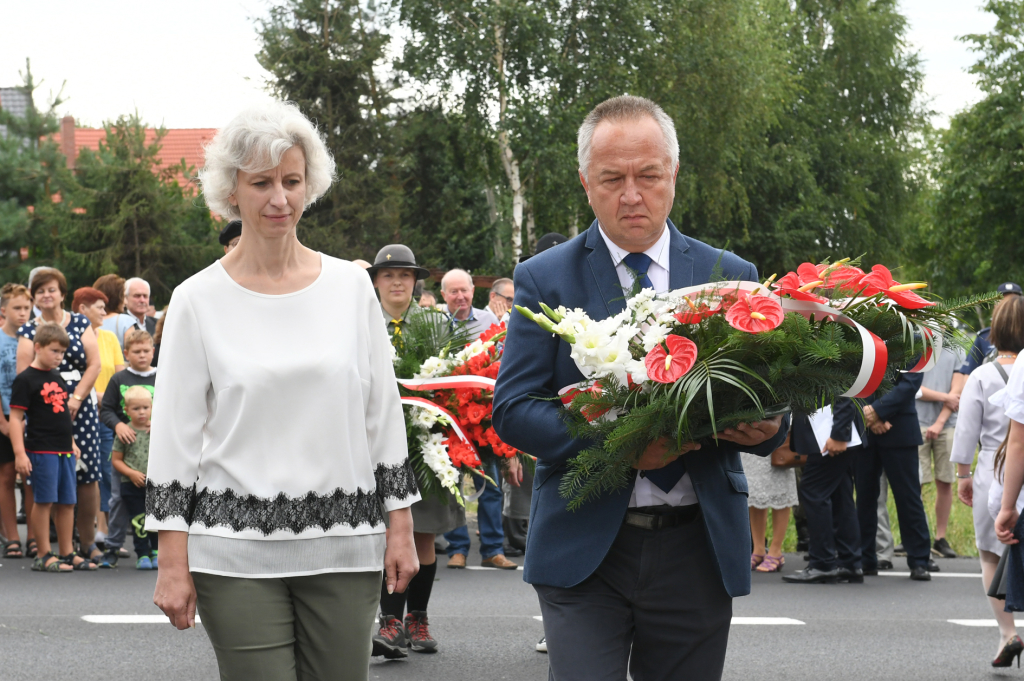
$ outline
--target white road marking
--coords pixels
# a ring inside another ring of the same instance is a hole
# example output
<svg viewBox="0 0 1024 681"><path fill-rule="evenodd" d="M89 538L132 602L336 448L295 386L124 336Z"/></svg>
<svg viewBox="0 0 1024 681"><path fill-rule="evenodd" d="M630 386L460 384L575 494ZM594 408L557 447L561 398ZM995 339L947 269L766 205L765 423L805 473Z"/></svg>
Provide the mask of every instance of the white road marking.
<svg viewBox="0 0 1024 681"><path fill-rule="evenodd" d="M498 571L502 569L496 568L480 566L466 566L465 569L470 570L487 570ZM520 566L515 570L523 570L522 566ZM512 571L511 569L507 571Z"/></svg>
<svg viewBox="0 0 1024 681"><path fill-rule="evenodd" d="M731 623L734 625L804 625L805 622L791 618L779 617L733 617ZM543 616L534 616L533 618L538 621L543 621Z"/></svg>
<svg viewBox="0 0 1024 681"><path fill-rule="evenodd" d="M87 622L101 624L169 624L168 618L164 615L84 615L81 619ZM195 621L197 624L201 622L200 617L196 614Z"/></svg>
<svg viewBox="0 0 1024 681"><path fill-rule="evenodd" d="M982 573L957 573L934 572L930 573L933 578L982 578ZM879 571L879 576L896 577L909 577L911 573L909 572L901 572Z"/></svg>
<svg viewBox="0 0 1024 681"><path fill-rule="evenodd" d="M998 627L998 622L994 619L950 619L946 622L962 626L973 627Z"/></svg>

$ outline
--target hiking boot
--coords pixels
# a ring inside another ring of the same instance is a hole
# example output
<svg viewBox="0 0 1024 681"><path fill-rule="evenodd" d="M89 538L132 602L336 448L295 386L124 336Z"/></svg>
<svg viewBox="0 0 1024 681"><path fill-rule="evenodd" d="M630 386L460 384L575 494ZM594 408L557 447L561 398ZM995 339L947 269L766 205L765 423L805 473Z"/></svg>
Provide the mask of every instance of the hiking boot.
<svg viewBox="0 0 1024 681"><path fill-rule="evenodd" d="M401 620L381 612L379 616L380 629L372 638L373 647L371 656L382 656L388 659L400 659L408 656L406 633Z"/></svg>
<svg viewBox="0 0 1024 681"><path fill-rule="evenodd" d="M945 537L936 540L933 545L932 549L932 553L937 556L947 558L955 558L959 556L951 547Z"/></svg>
<svg viewBox="0 0 1024 681"><path fill-rule="evenodd" d="M437 642L430 634L427 613L423 611L411 611L405 616L404 625L408 635L410 649L415 652L426 653L432 653L437 651Z"/></svg>

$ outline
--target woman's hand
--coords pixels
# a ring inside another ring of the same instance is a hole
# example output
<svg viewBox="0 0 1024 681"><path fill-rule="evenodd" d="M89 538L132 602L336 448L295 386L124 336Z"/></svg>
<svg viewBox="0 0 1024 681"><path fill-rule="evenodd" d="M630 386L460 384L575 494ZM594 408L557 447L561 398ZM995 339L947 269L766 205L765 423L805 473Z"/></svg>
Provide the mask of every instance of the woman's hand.
<svg viewBox="0 0 1024 681"><path fill-rule="evenodd" d="M72 421L74 421L81 406L81 400L77 399L73 394L69 397L67 405Z"/></svg>
<svg viewBox="0 0 1024 681"><path fill-rule="evenodd" d="M419 563L413 537L413 522L410 508L405 508L389 512L389 527L386 534L385 569L387 589L389 593L404 592L412 578L416 575L419 569Z"/></svg>
<svg viewBox="0 0 1024 681"><path fill-rule="evenodd" d="M1019 542L1013 535L1019 516L1018 512L1014 509L1002 509L997 517L995 524L996 535L1000 542L1009 545L1013 545Z"/></svg>
<svg viewBox="0 0 1024 681"><path fill-rule="evenodd" d="M161 530L159 534L160 564L153 601L169 619L172 625L181 630L195 627L196 591L188 568L187 549L187 532Z"/></svg>
<svg viewBox="0 0 1024 681"><path fill-rule="evenodd" d="M115 433L118 439L124 444L131 444L135 442L136 438L135 432L128 424L122 423L118 423L115 428Z"/></svg>
<svg viewBox="0 0 1024 681"><path fill-rule="evenodd" d="M967 506L969 507L973 507L973 479L969 477L967 478L958 478L957 492L959 500Z"/></svg>

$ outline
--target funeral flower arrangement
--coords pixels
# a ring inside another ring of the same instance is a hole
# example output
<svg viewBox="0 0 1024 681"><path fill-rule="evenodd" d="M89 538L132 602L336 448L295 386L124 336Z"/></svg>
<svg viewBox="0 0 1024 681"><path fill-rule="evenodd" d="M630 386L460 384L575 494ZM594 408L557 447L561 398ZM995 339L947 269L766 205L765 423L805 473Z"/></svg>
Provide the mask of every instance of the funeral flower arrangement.
<svg viewBox="0 0 1024 681"><path fill-rule="evenodd" d="M410 458L422 492L445 498L445 490L463 504L460 486L462 472L467 471L489 480L482 470L481 450L503 458L515 457L518 451L502 442L491 425L493 387L501 362L505 325L494 325L471 343L461 327L450 328L447 318L428 320L435 312L429 311L405 330L402 348L396 351L396 373L403 393ZM423 348L433 347L437 352L423 358Z"/></svg>
<svg viewBox="0 0 1024 681"><path fill-rule="evenodd" d="M517 311L570 344L572 358L587 380L560 390L571 435L599 442L570 461L560 491L574 510L593 496L628 485L634 472L631 468L648 444L664 436L678 443L712 441L723 428L788 412L812 413L841 396L866 397L891 388L901 370L929 370L942 343L967 344L955 321L957 312L996 299L995 294L945 302L927 300L914 292L926 284L898 284L887 268L877 265L866 273L847 259L835 263L805 264L776 281L774 276L763 282L725 281L657 294L650 290L634 290L620 313L603 320L591 319L580 309L551 308L542 303L539 313L517 306Z"/></svg>

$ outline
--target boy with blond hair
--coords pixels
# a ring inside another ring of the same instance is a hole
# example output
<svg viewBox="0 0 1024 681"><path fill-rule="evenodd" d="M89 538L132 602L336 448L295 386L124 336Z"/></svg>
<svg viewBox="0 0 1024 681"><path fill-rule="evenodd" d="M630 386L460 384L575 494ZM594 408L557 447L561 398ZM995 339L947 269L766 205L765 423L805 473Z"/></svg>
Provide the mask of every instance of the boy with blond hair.
<svg viewBox="0 0 1024 681"><path fill-rule="evenodd" d="M0 534L7 538L3 546L3 558L35 557L33 532L28 531L26 546L23 547L18 535L15 490L16 475L14 451L10 441L9 421L11 390L16 374L16 354L18 343L17 329L29 320L33 307L30 293L26 287L20 284L8 283L0 291L0 312L3 316L3 326L0 335L0 401L2 405L2 415L0 419L0 521L2 525ZM30 517L32 504L31 487L25 484L24 489L26 517Z"/></svg>
<svg viewBox="0 0 1024 681"><path fill-rule="evenodd" d="M128 426L133 431L134 437L128 444L117 438L113 444L112 463L114 470L120 474L120 497L131 523L137 560L136 568L141 570L158 569L157 536L144 530L146 484L149 453L150 427L153 399L152 394L146 386L136 385L127 389L124 394L124 408L130 420Z"/></svg>
<svg viewBox="0 0 1024 681"><path fill-rule="evenodd" d="M154 347L152 336L147 331L135 330L126 333L124 341L124 356L128 366L112 376L104 393L100 414L100 421L115 433L115 444L128 445L134 442L137 436L136 431L130 427L124 399L128 389L140 385L154 395L157 369L152 366ZM130 486L128 482L122 485L120 475L111 475L111 492L108 521L108 533L104 560L115 566L127 534L130 519L121 499L121 488Z"/></svg>

